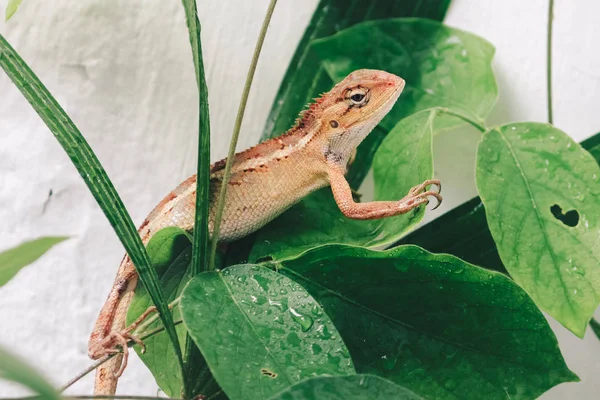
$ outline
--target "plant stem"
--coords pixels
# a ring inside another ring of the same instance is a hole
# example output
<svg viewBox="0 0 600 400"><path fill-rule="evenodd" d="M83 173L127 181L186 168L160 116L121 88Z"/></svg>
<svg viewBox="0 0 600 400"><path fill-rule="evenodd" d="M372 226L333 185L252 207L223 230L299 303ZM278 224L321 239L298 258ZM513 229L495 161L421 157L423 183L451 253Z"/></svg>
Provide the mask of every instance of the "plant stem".
<svg viewBox="0 0 600 400"><path fill-rule="evenodd" d="M87 368L80 372L66 384L59 389L59 393L62 393L78 381L97 368L118 354L118 353L107 355L97 360ZM153 330L148 332L139 338L142 340L146 340L148 338L165 330L163 325ZM132 347L136 343L131 340L128 344L128 347ZM180 320L178 321L174 321L174 326L175 326L183 322ZM101 396L98 398L104 398L107 396Z"/></svg>
<svg viewBox="0 0 600 400"><path fill-rule="evenodd" d="M554 4L554 0L549 0L548 16L547 35L547 107L548 121L551 125L553 123L552 88L552 38L554 13L553 12Z"/></svg>
<svg viewBox="0 0 600 400"><path fill-rule="evenodd" d="M438 107L436 109L438 113L454 116L470 124L483 133L487 131L487 128L484 121L476 121L465 115L455 111L446 108Z"/></svg>
<svg viewBox="0 0 600 400"><path fill-rule="evenodd" d="M144 333L144 329L146 328L153 323L159 318L159 316L156 312L155 314L145 319L135 330L135 331L138 335ZM179 296L171 302L170 302L168 306L169 310L172 310L174 306L178 304L181 300L181 296Z"/></svg>
<svg viewBox="0 0 600 400"><path fill-rule="evenodd" d="M117 354L111 354L103 357L97 360L87 368L80 372L63 386L59 388L59 393L62 393L78 381L84 377L89 373L97 368L109 360Z"/></svg>
<svg viewBox="0 0 600 400"><path fill-rule="evenodd" d="M208 270L214 270L216 265L214 265L218 240L225 202L228 183L230 179L231 169L245 110L256 67L266 34L277 0L271 0L267 10L255 48L248 72L236 118L223 177L220 190L212 235L211 249Z"/></svg>

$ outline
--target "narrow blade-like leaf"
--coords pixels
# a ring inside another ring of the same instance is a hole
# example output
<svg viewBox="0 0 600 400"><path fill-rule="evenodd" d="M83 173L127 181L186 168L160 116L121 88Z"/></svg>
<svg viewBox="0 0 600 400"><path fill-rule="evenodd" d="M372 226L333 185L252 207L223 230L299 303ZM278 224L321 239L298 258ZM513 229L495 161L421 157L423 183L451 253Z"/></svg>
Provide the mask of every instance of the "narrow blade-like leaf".
<svg viewBox="0 0 600 400"><path fill-rule="evenodd" d="M5 21L7 21L14 15L21 4L23 0L9 0L9 1L6 8L5 17Z"/></svg>
<svg viewBox="0 0 600 400"><path fill-rule="evenodd" d="M148 291L158 310L165 327L171 339L183 369L183 362L173 322L162 292L159 285L156 273L152 266L139 235L121 199L104 169L89 145L77 127L39 79L4 38L0 34L0 65L48 127L70 158L118 236L134 264L142 282Z"/></svg>
<svg viewBox="0 0 600 400"><path fill-rule="evenodd" d="M19 358L0 347L0 379L3 379L19 383L28 388L45 400L60 400L61 398L56 390L33 368Z"/></svg>
<svg viewBox="0 0 600 400"><path fill-rule="evenodd" d="M26 242L16 247L0 253L0 286L2 286L15 276L22 268L34 262L51 248L55 245L69 238L66 237L44 237L32 241Z"/></svg>
<svg viewBox="0 0 600 400"><path fill-rule="evenodd" d="M200 271L208 270L208 266L210 242L208 225L210 201L209 186L210 164L210 126L208 96L208 90L205 75L201 42L201 27L197 13L196 0L182 0L185 11L199 95L199 141L196 184L196 203L192 260L189 271L192 277ZM202 371L206 364L190 337L186 336L184 340L185 345L184 354L184 359L186 367L187 397L192 398L199 393L195 391L194 386L199 383L198 376Z"/></svg>
<svg viewBox="0 0 600 400"><path fill-rule="evenodd" d="M152 237L147 246L147 251L160 279L161 284L168 301L173 301L180 295L191 276L192 244L188 233L177 227L169 227L159 231ZM142 353L138 345L134 347L139 356L154 376L159 387L170 397L179 397L184 387L181 372L177 367L178 360L171 349L168 335L163 331L145 340L146 351ZM194 394L213 395L218 389L206 364L201 355L188 368L185 375L189 377L187 386ZM138 287L127 314L127 325L131 324L153 304L144 287ZM186 331L182 324L176 327L181 346L185 343ZM147 332L162 326L161 321L156 321L143 330ZM173 313L173 319L177 321L181 319L179 308L174 308Z"/></svg>

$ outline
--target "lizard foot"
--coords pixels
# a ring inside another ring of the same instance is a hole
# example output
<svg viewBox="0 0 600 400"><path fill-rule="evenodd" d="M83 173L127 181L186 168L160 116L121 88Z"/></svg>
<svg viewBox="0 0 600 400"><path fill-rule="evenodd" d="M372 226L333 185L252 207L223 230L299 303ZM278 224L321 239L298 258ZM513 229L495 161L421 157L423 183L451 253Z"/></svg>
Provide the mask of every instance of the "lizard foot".
<svg viewBox="0 0 600 400"><path fill-rule="evenodd" d="M90 348L88 354L90 358L97 359L110 354L123 353L123 359L120 367L115 373L115 377L119 378L123 373L128 363L129 349L128 345L130 341L133 342L141 347L141 354L145 353L146 347L143 341L137 336L131 333L135 329L151 314L157 311L156 306L151 306L139 317L130 325L121 332L112 332L105 337L94 346Z"/></svg>
<svg viewBox="0 0 600 400"><path fill-rule="evenodd" d="M443 199L440 194L441 190L441 181L434 179L430 179L410 189L409 193L405 198L400 201L401 206L415 208L422 204L429 204L429 197L433 197L438 201L437 205L431 210L434 210L439 207ZM432 185L438 186L436 190L427 189Z"/></svg>
<svg viewBox="0 0 600 400"><path fill-rule="evenodd" d="M107 355L121 353L123 354L123 359L119 368L114 374L118 379L123 374L128 362L129 350L128 343L131 341L141 346L143 354L146 348L144 342L126 330L122 332L112 332L95 346L89 350L88 355L93 359L98 359Z"/></svg>

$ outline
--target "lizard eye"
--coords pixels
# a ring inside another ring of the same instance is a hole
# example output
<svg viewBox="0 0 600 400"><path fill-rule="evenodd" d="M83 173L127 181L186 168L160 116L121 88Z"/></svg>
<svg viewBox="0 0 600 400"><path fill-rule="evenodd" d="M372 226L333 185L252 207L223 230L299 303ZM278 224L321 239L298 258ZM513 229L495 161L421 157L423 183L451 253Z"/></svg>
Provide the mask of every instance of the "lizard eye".
<svg viewBox="0 0 600 400"><path fill-rule="evenodd" d="M357 93L358 94L354 94L351 96L351 100L356 103L358 103L362 101L366 95Z"/></svg>
<svg viewBox="0 0 600 400"><path fill-rule="evenodd" d="M369 100L369 92L367 88L361 87L357 87L352 89L348 89L345 97L351 105L361 107L367 104Z"/></svg>

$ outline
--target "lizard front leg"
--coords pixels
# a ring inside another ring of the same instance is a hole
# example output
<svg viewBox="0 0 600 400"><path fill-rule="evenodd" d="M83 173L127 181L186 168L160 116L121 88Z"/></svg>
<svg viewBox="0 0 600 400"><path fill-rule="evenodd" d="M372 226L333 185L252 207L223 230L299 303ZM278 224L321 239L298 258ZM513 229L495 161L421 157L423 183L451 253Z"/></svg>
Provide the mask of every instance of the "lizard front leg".
<svg viewBox="0 0 600 400"><path fill-rule="evenodd" d="M439 180L428 180L412 188L406 196L400 200L396 201L378 201L363 203L356 203L353 198L351 189L344 175L344 170L337 165L330 162L328 165L328 175L334 198L339 208L344 215L349 218L363 220L376 219L388 217L406 213L423 204L429 204L429 197L435 197L438 201L438 207L441 202L442 198L439 192L441 185ZM432 185L438 186L438 191L431 190L427 189Z"/></svg>

